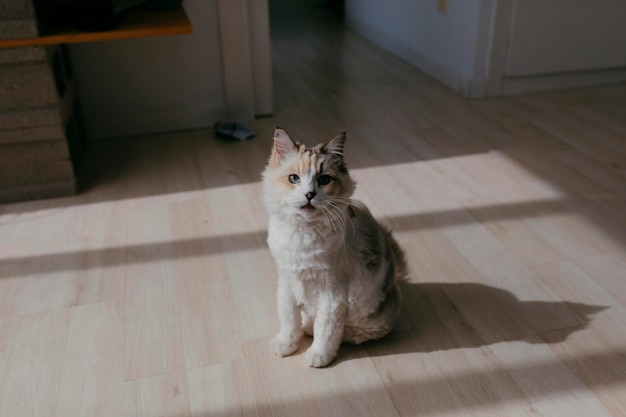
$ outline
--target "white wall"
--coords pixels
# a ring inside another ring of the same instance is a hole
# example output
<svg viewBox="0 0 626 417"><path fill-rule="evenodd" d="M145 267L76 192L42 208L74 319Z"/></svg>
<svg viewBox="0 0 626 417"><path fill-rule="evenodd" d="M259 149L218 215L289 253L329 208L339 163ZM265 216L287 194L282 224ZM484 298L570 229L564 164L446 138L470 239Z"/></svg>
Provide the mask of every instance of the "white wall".
<svg viewBox="0 0 626 417"><path fill-rule="evenodd" d="M248 13L250 29L250 40L254 101L254 105L255 115L262 116L267 116L273 114L273 86L271 56L269 8L268 0L247 0Z"/></svg>
<svg viewBox="0 0 626 417"><path fill-rule="evenodd" d="M626 0L447 0L447 13L443 14L437 10L438 0L346 0L346 13L348 25L371 40L404 59L464 96L475 98L621 82L626 81Z"/></svg>
<svg viewBox="0 0 626 417"><path fill-rule="evenodd" d="M185 0L184 5L193 27L193 34L132 40L70 45L70 53L79 84L80 98L88 132L90 138L97 138L206 127L223 117L225 110L225 102L216 0Z"/></svg>
<svg viewBox="0 0 626 417"><path fill-rule="evenodd" d="M494 0L448 0L447 13L443 14L437 11L437 0L346 0L346 19L350 27L464 95L473 96L483 89L486 81L493 16Z"/></svg>

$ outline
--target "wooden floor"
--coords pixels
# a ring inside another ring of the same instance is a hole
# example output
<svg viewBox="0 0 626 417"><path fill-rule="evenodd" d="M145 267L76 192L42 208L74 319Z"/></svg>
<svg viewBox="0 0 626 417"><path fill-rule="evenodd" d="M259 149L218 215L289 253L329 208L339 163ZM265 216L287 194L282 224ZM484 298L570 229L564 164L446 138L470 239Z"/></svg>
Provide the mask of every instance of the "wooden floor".
<svg viewBox="0 0 626 417"><path fill-rule="evenodd" d="M208 130L98 142L92 187L76 197L0 206L0 417L139 416L199 417L270 416L557 416L576 417L626 416L626 84L480 101L465 101L409 66L344 29L328 17L325 22L286 20L282 9L272 9L276 115L253 123L259 137L244 143L220 142ZM306 368L302 354L311 341L305 339L296 355L282 360L271 355L267 344L278 327L275 305L275 268L265 242L267 221L258 178L270 150L272 128L277 123L307 143L348 130L347 158L359 186L357 194L383 222L391 226L408 254L412 280L403 287L405 300L400 326L388 338L358 347L343 347L334 365L322 370Z"/></svg>

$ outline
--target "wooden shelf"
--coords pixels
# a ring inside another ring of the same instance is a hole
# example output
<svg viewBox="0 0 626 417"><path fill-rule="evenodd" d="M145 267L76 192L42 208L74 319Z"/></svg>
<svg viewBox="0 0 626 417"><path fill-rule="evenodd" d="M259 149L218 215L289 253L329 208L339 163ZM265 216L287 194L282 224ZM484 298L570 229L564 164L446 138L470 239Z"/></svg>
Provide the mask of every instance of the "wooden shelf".
<svg viewBox="0 0 626 417"><path fill-rule="evenodd" d="M34 38L0 40L0 48L8 48L76 43L107 41L126 39L172 35L192 33L192 27L183 7L172 10L156 11L134 11L123 16L117 28L109 31L97 32L83 32L75 28L63 28L42 36Z"/></svg>

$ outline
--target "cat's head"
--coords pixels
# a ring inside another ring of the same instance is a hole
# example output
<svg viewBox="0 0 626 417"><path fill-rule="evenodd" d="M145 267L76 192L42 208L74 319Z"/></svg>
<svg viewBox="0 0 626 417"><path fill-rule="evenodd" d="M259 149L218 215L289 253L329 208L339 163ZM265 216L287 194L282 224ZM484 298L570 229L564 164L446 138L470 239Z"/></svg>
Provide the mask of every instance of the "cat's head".
<svg viewBox="0 0 626 417"><path fill-rule="evenodd" d="M307 220L331 216L338 210L344 208L355 189L356 184L350 177L344 158L345 133L341 133L326 143L309 148L293 140L285 130L276 127L274 135L274 144L269 161L263 174L264 194L264 201L270 213Z"/></svg>

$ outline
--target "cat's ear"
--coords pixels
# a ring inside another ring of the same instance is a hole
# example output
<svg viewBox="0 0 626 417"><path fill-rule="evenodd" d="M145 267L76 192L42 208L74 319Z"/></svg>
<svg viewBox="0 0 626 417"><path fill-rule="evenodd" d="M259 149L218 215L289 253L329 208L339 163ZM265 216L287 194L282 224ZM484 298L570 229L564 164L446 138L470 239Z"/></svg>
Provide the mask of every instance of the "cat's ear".
<svg viewBox="0 0 626 417"><path fill-rule="evenodd" d="M344 133L339 134L329 141L323 148L323 150L331 154L336 155L343 158L344 154L344 150L346 139L347 139L346 132L342 132Z"/></svg>
<svg viewBox="0 0 626 417"><path fill-rule="evenodd" d="M276 126L274 134L273 158L278 162L282 161L289 155L297 151L297 146L286 131Z"/></svg>

